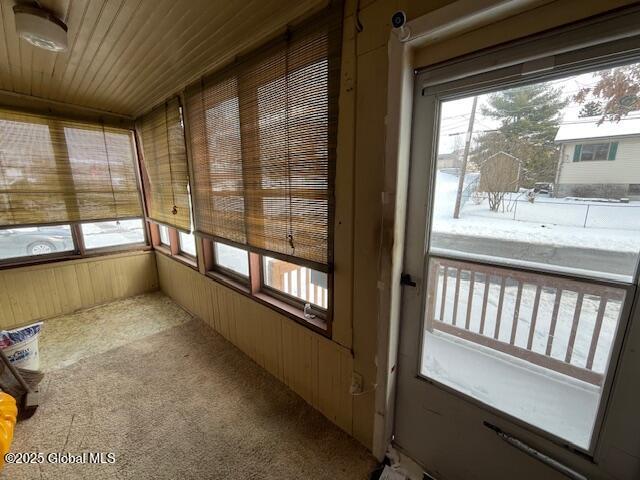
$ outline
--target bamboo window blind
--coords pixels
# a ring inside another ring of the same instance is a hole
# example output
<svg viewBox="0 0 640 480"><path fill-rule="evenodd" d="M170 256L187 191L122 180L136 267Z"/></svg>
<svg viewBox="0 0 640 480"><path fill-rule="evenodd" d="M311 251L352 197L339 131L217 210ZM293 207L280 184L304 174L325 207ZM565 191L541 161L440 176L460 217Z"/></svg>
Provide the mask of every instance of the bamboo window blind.
<svg viewBox="0 0 640 480"><path fill-rule="evenodd" d="M5 109L0 109L0 225L33 225L132 218L143 216L136 172L135 155L132 132L126 129Z"/></svg>
<svg viewBox="0 0 640 480"><path fill-rule="evenodd" d="M186 105L193 162L193 182L196 229L202 234L248 246L251 250L276 253L294 259L305 260L326 271L331 262L335 156L341 33L341 9L333 6L288 33L284 38L276 40L187 90Z"/></svg>
<svg viewBox="0 0 640 480"><path fill-rule="evenodd" d="M141 164L143 168L143 179L149 217L154 221L189 232L191 228L190 221L190 210L188 184L189 180L186 151L180 109L180 104L178 98L174 98L145 115L138 121L136 126L138 131L142 154Z"/></svg>

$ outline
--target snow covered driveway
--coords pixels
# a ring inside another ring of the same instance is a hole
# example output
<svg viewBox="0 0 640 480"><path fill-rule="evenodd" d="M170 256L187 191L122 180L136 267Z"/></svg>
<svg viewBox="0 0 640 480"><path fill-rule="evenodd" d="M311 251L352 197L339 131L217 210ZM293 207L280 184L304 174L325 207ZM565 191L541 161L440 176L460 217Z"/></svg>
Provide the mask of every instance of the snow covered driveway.
<svg viewBox="0 0 640 480"><path fill-rule="evenodd" d="M627 278L633 275L640 246L640 202L620 203L607 203L596 201L539 197L531 204L520 195L518 203L511 199L506 202L505 209L495 212L490 210L486 199L476 204L471 198L464 202L459 219L452 218L458 184L458 176L440 171L437 175L432 232L432 248L459 251L469 254L487 255L535 264L555 267L560 271L577 268L610 276ZM475 178L470 176L467 184Z"/></svg>

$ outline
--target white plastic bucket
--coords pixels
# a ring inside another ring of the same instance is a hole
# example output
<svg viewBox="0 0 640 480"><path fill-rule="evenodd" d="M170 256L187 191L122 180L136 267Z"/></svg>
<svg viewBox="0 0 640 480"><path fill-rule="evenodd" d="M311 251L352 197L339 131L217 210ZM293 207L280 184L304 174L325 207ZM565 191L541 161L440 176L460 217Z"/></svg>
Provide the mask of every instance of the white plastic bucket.
<svg viewBox="0 0 640 480"><path fill-rule="evenodd" d="M22 342L20 342L4 349L4 351L10 361L14 366L25 369L34 370L39 370L39 359L38 334Z"/></svg>
<svg viewBox="0 0 640 480"><path fill-rule="evenodd" d="M12 364L17 367L32 370L39 370L39 354L38 341L42 322L14 330L0 332L0 346Z"/></svg>

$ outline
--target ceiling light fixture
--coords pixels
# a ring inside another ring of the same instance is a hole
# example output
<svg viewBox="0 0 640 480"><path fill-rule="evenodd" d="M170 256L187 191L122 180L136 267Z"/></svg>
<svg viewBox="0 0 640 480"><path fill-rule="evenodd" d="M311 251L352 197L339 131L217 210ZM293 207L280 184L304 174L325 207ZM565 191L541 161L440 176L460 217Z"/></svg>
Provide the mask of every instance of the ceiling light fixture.
<svg viewBox="0 0 640 480"><path fill-rule="evenodd" d="M49 51L58 52L67 50L67 25L51 13L36 6L18 4L13 7L15 18L16 31L20 37L35 46Z"/></svg>

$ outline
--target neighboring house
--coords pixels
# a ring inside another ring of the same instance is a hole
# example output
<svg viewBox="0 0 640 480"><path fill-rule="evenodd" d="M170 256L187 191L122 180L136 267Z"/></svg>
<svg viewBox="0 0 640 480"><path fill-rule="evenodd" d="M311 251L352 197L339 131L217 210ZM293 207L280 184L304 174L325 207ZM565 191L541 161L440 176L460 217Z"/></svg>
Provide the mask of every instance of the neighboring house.
<svg viewBox="0 0 640 480"><path fill-rule="evenodd" d="M437 159L437 170L448 169L460 169L462 165L462 160L461 155L457 152L448 153L438 154Z"/></svg>
<svg viewBox="0 0 640 480"><path fill-rule="evenodd" d="M640 199L640 112L634 112L617 122L608 121L598 124L600 117L586 117L560 126L555 139L556 143L560 145L560 154L556 177L555 194L559 197L573 196L582 197L621 198Z"/></svg>

